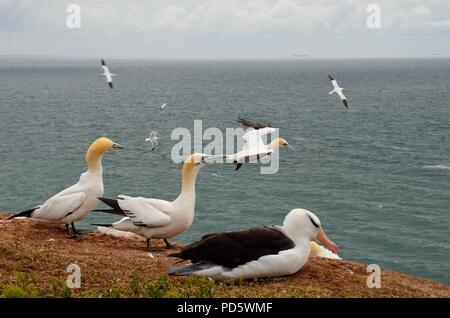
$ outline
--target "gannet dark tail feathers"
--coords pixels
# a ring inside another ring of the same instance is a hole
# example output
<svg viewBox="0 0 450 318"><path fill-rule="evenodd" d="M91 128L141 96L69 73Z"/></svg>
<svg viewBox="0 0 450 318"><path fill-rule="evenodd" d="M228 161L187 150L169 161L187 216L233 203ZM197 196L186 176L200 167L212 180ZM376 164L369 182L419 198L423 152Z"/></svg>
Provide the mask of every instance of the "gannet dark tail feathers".
<svg viewBox="0 0 450 318"><path fill-rule="evenodd" d="M30 209L16 214L9 217L8 216L8 220L11 219L18 217L31 217L31 214L39 207L35 207L35 208Z"/></svg>

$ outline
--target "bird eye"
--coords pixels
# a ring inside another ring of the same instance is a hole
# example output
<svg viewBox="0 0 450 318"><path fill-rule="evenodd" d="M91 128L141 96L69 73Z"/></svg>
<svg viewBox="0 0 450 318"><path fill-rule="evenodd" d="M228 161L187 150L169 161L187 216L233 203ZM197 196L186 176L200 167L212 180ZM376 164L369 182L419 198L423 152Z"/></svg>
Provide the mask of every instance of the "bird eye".
<svg viewBox="0 0 450 318"><path fill-rule="evenodd" d="M309 218L311 222L315 227L319 228L320 226L314 221L312 217L309 216Z"/></svg>

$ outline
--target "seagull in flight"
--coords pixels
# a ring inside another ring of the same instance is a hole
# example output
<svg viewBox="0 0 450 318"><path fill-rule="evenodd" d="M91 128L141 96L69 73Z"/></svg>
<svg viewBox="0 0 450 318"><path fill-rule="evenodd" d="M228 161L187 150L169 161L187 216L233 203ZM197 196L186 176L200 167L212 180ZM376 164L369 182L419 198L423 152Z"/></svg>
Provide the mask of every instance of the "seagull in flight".
<svg viewBox="0 0 450 318"><path fill-rule="evenodd" d="M166 107L167 103L164 103L163 106L162 104L160 109L161 111Z"/></svg>
<svg viewBox="0 0 450 318"><path fill-rule="evenodd" d="M108 84L111 89L113 88L112 77L117 75L113 74L112 72L111 74L105 62L102 58L101 62L103 71L103 74L100 75L105 78Z"/></svg>
<svg viewBox="0 0 450 318"><path fill-rule="evenodd" d="M144 140L151 143L151 151L153 151L156 147L158 144L158 140L161 139L157 137L157 131L151 131L149 137Z"/></svg>
<svg viewBox="0 0 450 318"><path fill-rule="evenodd" d="M349 108L348 107L348 104L347 99L343 93L346 89L341 87L338 85L336 80L330 75L328 75L329 78L333 86L333 90L328 93L330 95L334 94L332 93L337 93L345 107Z"/></svg>

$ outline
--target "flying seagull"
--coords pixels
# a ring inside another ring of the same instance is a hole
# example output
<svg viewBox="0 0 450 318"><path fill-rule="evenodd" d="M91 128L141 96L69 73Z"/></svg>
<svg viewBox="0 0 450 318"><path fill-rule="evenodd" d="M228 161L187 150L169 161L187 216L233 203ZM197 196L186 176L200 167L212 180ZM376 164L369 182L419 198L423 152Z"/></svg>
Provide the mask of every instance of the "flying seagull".
<svg viewBox="0 0 450 318"><path fill-rule="evenodd" d="M160 109L161 111L166 107L167 103L163 103L165 104L162 104Z"/></svg>
<svg viewBox="0 0 450 318"><path fill-rule="evenodd" d="M145 141L150 142L152 148L151 149L152 152L156 147L158 144L159 137L158 139L157 135L157 131L151 131L149 137L145 139Z"/></svg>
<svg viewBox="0 0 450 318"><path fill-rule="evenodd" d="M75 227L74 222L85 218L98 203L98 197L102 196L104 188L102 178L102 156L111 149L123 147L107 138L103 137L93 142L88 149L86 155L88 170L80 175L79 182L53 196L42 204L38 206L12 216L9 218L23 217L27 217L32 219L49 223L55 223L66 224L66 226L69 236L74 237L82 232L77 231Z"/></svg>
<svg viewBox="0 0 450 318"><path fill-rule="evenodd" d="M113 88L112 77L117 75L113 74L112 72L111 74L105 62L102 58L101 62L103 70L104 73L100 75L105 78L108 84L111 89Z"/></svg>
<svg viewBox="0 0 450 318"><path fill-rule="evenodd" d="M344 106L348 108L348 103L346 98L344 94L343 93L346 89L341 87L338 85L336 80L330 75L328 75L329 78L333 86L333 90L328 93L330 95L334 94L332 93L337 93L344 105Z"/></svg>
<svg viewBox="0 0 450 318"><path fill-rule="evenodd" d="M116 199L98 198L111 208L107 209L98 209L94 211L116 214L124 216L120 221L110 224L92 224L97 226L110 227L114 229L137 234L146 238L147 246L147 251L151 253L151 243L150 239L163 239L166 244L166 248L170 248L174 247L166 240L188 230L194 221L195 211L195 185L197 175L201 169L206 164L205 159L207 155L196 153L191 155L186 159L182 169L182 187L180 195L173 201L167 201L155 198L133 197L123 195L119 195Z"/></svg>
<svg viewBox="0 0 450 318"><path fill-rule="evenodd" d="M311 251L311 241L317 239L327 246L334 253L338 251L338 246L327 237L317 216L305 209L293 209L286 216L282 226L263 226L238 231L213 233L205 235L198 241L182 248L180 252L169 255L184 260L190 260L191 264L176 266L169 269L169 274L176 275L193 275L206 276L214 279L227 280L279 277L294 274L302 268L309 258Z"/></svg>

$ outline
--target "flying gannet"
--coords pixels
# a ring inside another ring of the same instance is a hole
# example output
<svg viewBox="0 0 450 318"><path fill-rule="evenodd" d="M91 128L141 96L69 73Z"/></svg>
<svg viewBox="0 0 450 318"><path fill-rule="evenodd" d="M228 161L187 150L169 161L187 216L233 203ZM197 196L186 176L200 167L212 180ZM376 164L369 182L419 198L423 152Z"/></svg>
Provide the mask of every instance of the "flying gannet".
<svg viewBox="0 0 450 318"><path fill-rule="evenodd" d="M270 155L281 147L285 147L286 146L293 150L293 148L284 138L276 138L269 144L265 144L263 138L266 135L276 132L276 129L266 125L255 122L242 119L238 119L242 124L249 127L257 127L245 133L242 138L244 142L242 149L238 153L222 156L212 156L207 159L209 163L219 158L225 159L226 161L230 161L236 164L236 172L245 163L256 161Z"/></svg>
<svg viewBox="0 0 450 318"><path fill-rule="evenodd" d="M343 93L346 89L341 87L338 85L336 80L330 75L328 75L329 78L333 86L333 90L328 93L330 95L334 94L332 93L337 93L345 107L349 108L348 107L348 103L346 98L344 94Z"/></svg>
<svg viewBox="0 0 450 318"><path fill-rule="evenodd" d="M75 184L53 196L41 205L14 215L9 218L26 217L45 222L66 224L67 229L69 236L73 237L81 233L76 230L74 222L85 218L98 203L98 197L102 196L104 189L102 177L103 172L102 163L102 156L111 149L122 148L124 147L105 137L101 137L92 143L88 149L86 155L88 170L81 174L79 181Z"/></svg>
<svg viewBox="0 0 450 318"><path fill-rule="evenodd" d="M108 84L111 89L113 88L112 77L117 75L113 74L112 72L111 74L105 62L102 58L101 62L103 71L103 74L100 75L105 78Z"/></svg>
<svg viewBox="0 0 450 318"><path fill-rule="evenodd" d="M161 105L160 109L161 111L166 107L167 103L165 103Z"/></svg>
<svg viewBox="0 0 450 318"><path fill-rule="evenodd" d="M172 267L168 274L181 275L195 275L206 276L216 279L226 280L279 277L293 274L300 270L309 258L311 250L311 240L318 239L335 253L339 247L328 238L322 228L319 220L312 212L302 209L293 209L287 215L282 226L272 226L258 227L237 231L207 234L198 241L182 248L180 252L168 255L186 260L190 260L191 264Z"/></svg>
<svg viewBox="0 0 450 318"><path fill-rule="evenodd" d="M153 151L156 147L158 144L159 137L158 139L157 135L157 131L151 131L149 137L144 140L148 142L151 144L151 151Z"/></svg>
<svg viewBox="0 0 450 318"><path fill-rule="evenodd" d="M172 202L153 198L133 197L123 195L119 195L118 199L98 198L113 209L98 209L93 211L104 212L126 216L117 222L110 224L94 224L92 225L111 227L118 230L131 232L137 234L146 238L147 246L147 250L151 253L151 244L150 239L163 239L166 244L166 248L170 248L174 247L166 240L189 229L193 222L195 214L195 186L197 174L206 163L205 161L206 155L197 153L191 155L186 159L182 169L182 187L181 192L177 198Z"/></svg>

